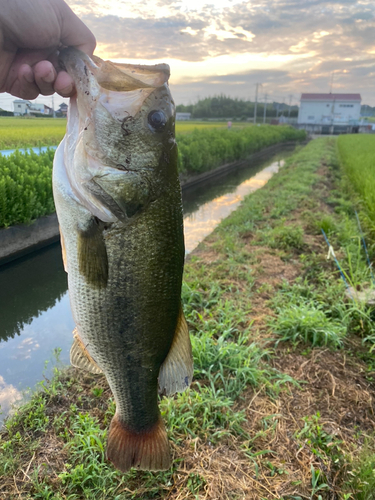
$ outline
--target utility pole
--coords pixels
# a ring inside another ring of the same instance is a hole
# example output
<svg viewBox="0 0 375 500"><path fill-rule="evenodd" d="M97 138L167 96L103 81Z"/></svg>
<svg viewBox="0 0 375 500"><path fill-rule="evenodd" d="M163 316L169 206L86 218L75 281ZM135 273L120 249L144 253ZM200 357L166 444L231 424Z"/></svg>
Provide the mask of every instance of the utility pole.
<svg viewBox="0 0 375 500"><path fill-rule="evenodd" d="M289 103L288 118L288 122L290 118L291 109L291 105L293 97L293 95L289 95Z"/></svg>
<svg viewBox="0 0 375 500"><path fill-rule="evenodd" d="M54 118L56 117L55 113L54 102L54 93L52 96L52 102L53 118Z"/></svg>
<svg viewBox="0 0 375 500"><path fill-rule="evenodd" d="M258 94L258 87L263 85L259 83L256 83L256 91L255 98L254 115L254 124L256 124L256 123L257 115L256 117L257 112L257 108Z"/></svg>
<svg viewBox="0 0 375 500"><path fill-rule="evenodd" d="M267 100L268 96L266 92L264 99L265 100L264 105L264 109L263 124L267 123L266 122L266 116L267 104Z"/></svg>
<svg viewBox="0 0 375 500"><path fill-rule="evenodd" d="M334 72L332 72L330 86L330 93L332 93L333 87Z"/></svg>

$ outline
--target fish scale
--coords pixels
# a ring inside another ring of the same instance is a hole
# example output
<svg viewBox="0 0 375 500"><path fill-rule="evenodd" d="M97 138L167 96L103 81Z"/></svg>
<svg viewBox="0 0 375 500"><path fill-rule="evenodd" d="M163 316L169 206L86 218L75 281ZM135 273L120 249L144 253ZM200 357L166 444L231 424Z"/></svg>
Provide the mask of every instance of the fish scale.
<svg viewBox="0 0 375 500"><path fill-rule="evenodd" d="M68 273L69 294L76 327L71 354L71 364L94 373L104 372L116 402L116 412L108 432L107 457L119 470L126 471L133 467L154 470L167 469L170 464L169 444L158 406L158 391L166 395L185 390L191 383L193 373L192 354L188 331L181 307L181 288L184 256L183 223L181 193L177 171L177 148L174 138L174 106L167 84L169 71L164 64L155 67L118 65L96 58L92 59L76 49L67 49L61 53L62 63L74 80L77 88L77 98L71 100L66 136L56 152L53 176L54 197L61 231L64 265Z"/></svg>

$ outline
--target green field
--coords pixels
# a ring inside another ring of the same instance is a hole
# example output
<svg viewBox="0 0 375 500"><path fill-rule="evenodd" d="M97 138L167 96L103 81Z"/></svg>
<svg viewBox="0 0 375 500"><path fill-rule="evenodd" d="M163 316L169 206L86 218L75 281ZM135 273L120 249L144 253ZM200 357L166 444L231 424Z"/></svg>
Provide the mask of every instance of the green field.
<svg viewBox="0 0 375 500"><path fill-rule="evenodd" d="M360 197L368 217L368 221L375 234L375 135L356 135L343 135L338 138L338 150L340 158L346 173L353 187Z"/></svg>
<svg viewBox="0 0 375 500"><path fill-rule="evenodd" d="M51 119L43 118L0 117L0 149L9 149L38 146L48 146L57 145L65 135L66 119L62 118ZM182 121L176 123L176 134L185 134L197 129L227 128L227 122L222 122ZM250 125L246 122L233 123L233 128L242 128Z"/></svg>
<svg viewBox="0 0 375 500"><path fill-rule="evenodd" d="M0 149L8 149L37 146L50 146L57 145L61 140L64 135L66 126L66 119L60 118L55 119L41 118L29 118L7 117L0 117Z"/></svg>
<svg viewBox="0 0 375 500"><path fill-rule="evenodd" d="M185 178L229 162L233 162L246 157L252 153L273 144L289 140L301 140L305 139L305 133L288 127L263 126L265 127L247 127L229 131L212 128L208 130L194 131L190 134L181 135L177 137L180 151L178 169ZM17 152L7 157L0 156L0 227L7 227L11 225L25 223L54 211L51 183L52 164L54 154L51 150L40 155L31 152L25 155Z"/></svg>

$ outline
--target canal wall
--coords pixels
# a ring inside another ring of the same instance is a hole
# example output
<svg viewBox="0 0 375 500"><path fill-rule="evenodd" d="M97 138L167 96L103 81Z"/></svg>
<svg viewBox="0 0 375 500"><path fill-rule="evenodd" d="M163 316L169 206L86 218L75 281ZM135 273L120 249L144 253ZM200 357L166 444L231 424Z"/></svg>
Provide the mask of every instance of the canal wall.
<svg viewBox="0 0 375 500"><path fill-rule="evenodd" d="M0 230L0 265L3 265L35 251L59 241L59 228L56 214L52 214L41 218L28 225L16 225ZM271 146L251 155L247 158L233 163L223 165L215 169L181 181L181 187L183 191L214 178L224 175L233 170L243 167L248 166L250 162L262 160L285 149L291 148L295 147L297 143L293 141L281 143Z"/></svg>

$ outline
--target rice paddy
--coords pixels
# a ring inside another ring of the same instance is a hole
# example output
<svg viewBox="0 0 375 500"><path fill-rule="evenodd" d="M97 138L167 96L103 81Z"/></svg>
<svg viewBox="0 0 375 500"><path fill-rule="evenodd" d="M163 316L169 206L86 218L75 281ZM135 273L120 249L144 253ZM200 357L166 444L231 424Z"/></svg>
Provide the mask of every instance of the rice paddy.
<svg viewBox="0 0 375 500"><path fill-rule="evenodd" d="M62 139L65 133L66 125L66 118L60 118L53 119L47 118L34 118L12 117L0 117L0 149L11 149L28 147L57 145ZM178 121L176 124L176 134L186 134L191 132L195 129L227 128L227 122ZM251 125L245 122L233 123L233 128L241 128Z"/></svg>

